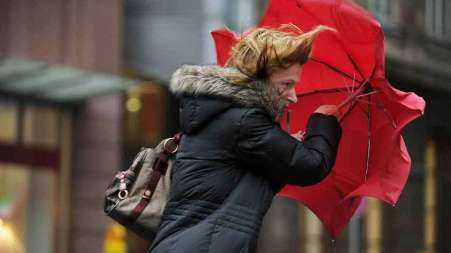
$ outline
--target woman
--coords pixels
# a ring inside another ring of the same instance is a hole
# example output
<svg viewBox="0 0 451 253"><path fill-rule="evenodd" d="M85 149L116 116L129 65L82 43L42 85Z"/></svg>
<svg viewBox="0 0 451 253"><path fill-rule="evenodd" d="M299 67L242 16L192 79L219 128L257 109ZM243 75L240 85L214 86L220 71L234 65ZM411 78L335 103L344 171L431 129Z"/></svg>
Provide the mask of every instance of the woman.
<svg viewBox="0 0 451 253"><path fill-rule="evenodd" d="M226 68L215 66L183 66L174 73L171 82L171 90L181 98L180 121L183 135L172 172L172 183L170 197L157 235L151 248L151 252L215 252L254 252L262 220L277 192L286 184L305 186L316 184L327 176L334 163L342 128L337 121L338 111L334 105L321 105L309 119L305 139L303 143L280 129L278 121L286 105L297 102L294 86L298 82L302 65L307 61L314 37L325 28L319 27L308 33L302 33L289 26L281 29L256 29L245 36L234 46Z"/></svg>

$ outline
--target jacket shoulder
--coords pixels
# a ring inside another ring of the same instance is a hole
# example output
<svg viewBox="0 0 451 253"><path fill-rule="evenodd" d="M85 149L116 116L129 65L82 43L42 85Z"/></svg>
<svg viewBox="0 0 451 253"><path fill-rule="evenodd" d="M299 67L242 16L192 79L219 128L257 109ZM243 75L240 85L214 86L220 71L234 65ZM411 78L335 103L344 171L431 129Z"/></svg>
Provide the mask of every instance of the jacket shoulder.
<svg viewBox="0 0 451 253"><path fill-rule="evenodd" d="M257 108L245 108L241 110L240 115L239 123L240 127L249 128L253 128L259 126L271 126L278 125L272 118L268 113L267 111L262 108L261 108L255 107Z"/></svg>
<svg viewBox="0 0 451 253"><path fill-rule="evenodd" d="M258 121L273 122L270 115L269 114L265 109L258 107L248 107L236 106L232 106L223 113L228 116L225 117L233 117L235 122L237 122L241 125L242 124L246 124L247 121L252 120Z"/></svg>

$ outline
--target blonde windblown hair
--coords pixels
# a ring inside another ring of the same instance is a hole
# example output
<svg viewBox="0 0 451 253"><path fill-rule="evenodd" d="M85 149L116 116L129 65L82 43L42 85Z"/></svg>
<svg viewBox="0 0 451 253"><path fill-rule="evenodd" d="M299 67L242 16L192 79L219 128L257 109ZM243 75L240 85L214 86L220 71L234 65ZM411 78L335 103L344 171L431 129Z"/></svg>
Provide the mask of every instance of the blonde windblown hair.
<svg viewBox="0 0 451 253"><path fill-rule="evenodd" d="M286 24L277 29L269 28L257 28L244 35L231 50L231 54L226 66L237 68L239 71L230 76L225 77L235 84L241 84L257 79L266 79L275 70L281 68L286 68L295 63L302 64L306 63L311 53L313 41L319 33L325 30L334 30L326 26L318 26L312 30L305 33L299 28L293 24Z"/></svg>

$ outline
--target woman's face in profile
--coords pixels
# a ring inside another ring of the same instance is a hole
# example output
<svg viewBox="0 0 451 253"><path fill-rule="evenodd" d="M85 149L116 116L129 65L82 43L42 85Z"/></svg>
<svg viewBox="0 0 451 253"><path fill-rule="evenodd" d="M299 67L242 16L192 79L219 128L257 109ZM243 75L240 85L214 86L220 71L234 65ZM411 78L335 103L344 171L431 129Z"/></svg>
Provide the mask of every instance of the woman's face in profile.
<svg viewBox="0 0 451 253"><path fill-rule="evenodd" d="M301 64L294 64L286 68L280 68L276 70L269 75L269 84L273 86L279 94L281 99L283 99L287 104L292 103L297 103L297 98L295 90L295 84L299 81L300 77L301 69Z"/></svg>

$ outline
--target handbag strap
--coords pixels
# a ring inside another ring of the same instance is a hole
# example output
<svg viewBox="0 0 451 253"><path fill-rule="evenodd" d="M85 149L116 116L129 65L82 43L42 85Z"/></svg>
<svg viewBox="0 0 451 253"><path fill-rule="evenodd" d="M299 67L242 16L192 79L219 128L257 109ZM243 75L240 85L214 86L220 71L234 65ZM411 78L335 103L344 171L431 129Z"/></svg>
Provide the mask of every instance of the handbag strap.
<svg viewBox="0 0 451 253"><path fill-rule="evenodd" d="M165 140L163 144L163 151L159 155L153 165L153 169L151 173L150 178L146 187L139 202L132 211L131 215L129 216L131 222L135 222L144 210L149 203L154 193L160 179L162 175L166 173L168 166L168 161L171 155L175 154L177 152L181 137L183 133L178 133L173 137Z"/></svg>

